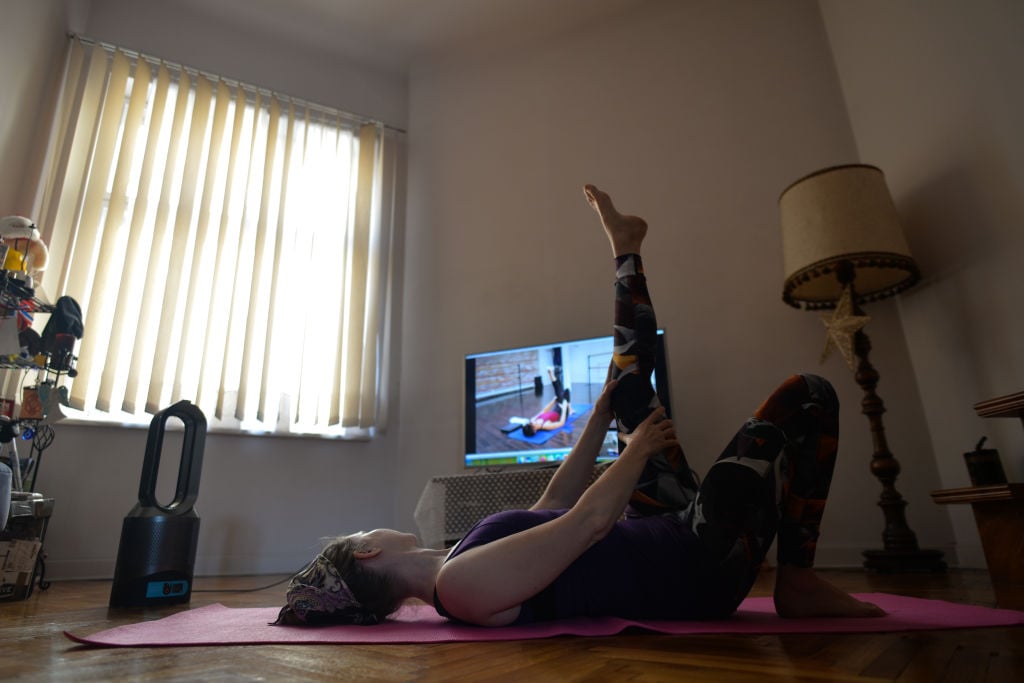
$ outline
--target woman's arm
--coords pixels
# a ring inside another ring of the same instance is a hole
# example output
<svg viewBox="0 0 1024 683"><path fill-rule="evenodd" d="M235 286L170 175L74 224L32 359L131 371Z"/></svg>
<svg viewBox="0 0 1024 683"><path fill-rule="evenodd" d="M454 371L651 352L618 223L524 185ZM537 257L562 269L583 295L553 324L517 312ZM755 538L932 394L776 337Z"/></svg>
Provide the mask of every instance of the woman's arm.
<svg viewBox="0 0 1024 683"><path fill-rule="evenodd" d="M550 411L554 406L557 400L557 397L555 397L540 411L529 419L534 420L544 413Z"/></svg>
<svg viewBox="0 0 1024 683"><path fill-rule="evenodd" d="M561 463L542 495L531 509L566 509L574 506L592 477L595 460L599 454L612 419L611 396L617 382L611 381L605 385L585 426L583 431L566 460Z"/></svg>
<svg viewBox="0 0 1024 683"><path fill-rule="evenodd" d="M449 612L461 620L485 626L507 625L517 618L522 603L548 586L587 549L606 535L621 516L646 461L651 455L677 444L671 421L664 418L664 408L659 408L635 430L632 442L606 472L583 493L576 505L563 515L543 524L469 550L445 563L438 574L435 589L439 598Z"/></svg>

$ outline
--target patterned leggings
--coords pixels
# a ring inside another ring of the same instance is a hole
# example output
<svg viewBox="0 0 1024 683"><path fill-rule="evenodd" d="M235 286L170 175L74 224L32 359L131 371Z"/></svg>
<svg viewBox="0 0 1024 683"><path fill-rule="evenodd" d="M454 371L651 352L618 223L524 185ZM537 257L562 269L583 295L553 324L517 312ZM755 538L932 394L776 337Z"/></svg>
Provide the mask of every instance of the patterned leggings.
<svg viewBox="0 0 1024 683"><path fill-rule="evenodd" d="M657 323L647 287L641 259L636 253L616 257L616 268L613 357L609 369L609 379L618 379L618 385L612 398L612 407L620 434L629 434L654 410L660 406L660 401L651 383L651 376L654 369L657 339ZM648 462L631 499L627 515L640 516L681 510L689 505L696 496L697 485L681 447L653 456Z"/></svg>
<svg viewBox="0 0 1024 683"><path fill-rule="evenodd" d="M656 514L674 511L697 534L703 548L707 617L731 614L750 590L769 547L778 534L778 563L807 567L812 565L821 521L835 463L838 441L838 400L829 381L814 375L794 375L777 388L742 426L697 488L681 448L652 458L639 481L627 514ZM610 375L620 381L612 400L619 429L628 434L659 404L649 379L653 368L657 326L640 255L630 254L616 258L615 345Z"/></svg>

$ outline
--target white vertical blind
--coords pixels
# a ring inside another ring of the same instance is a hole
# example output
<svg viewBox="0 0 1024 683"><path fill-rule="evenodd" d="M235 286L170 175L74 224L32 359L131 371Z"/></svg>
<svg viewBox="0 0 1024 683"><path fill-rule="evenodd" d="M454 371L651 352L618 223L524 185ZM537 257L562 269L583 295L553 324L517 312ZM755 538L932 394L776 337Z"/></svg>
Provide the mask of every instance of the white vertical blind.
<svg viewBox="0 0 1024 683"><path fill-rule="evenodd" d="M150 414L183 398L197 403L215 426L242 430L365 436L386 425L385 384L391 290L393 201L400 135L375 123L113 47L72 38L41 189L39 224L51 251L51 268L44 274L43 289L51 299L67 294L81 303L86 331L78 350L78 375L71 386L71 406L96 419L148 420Z"/></svg>

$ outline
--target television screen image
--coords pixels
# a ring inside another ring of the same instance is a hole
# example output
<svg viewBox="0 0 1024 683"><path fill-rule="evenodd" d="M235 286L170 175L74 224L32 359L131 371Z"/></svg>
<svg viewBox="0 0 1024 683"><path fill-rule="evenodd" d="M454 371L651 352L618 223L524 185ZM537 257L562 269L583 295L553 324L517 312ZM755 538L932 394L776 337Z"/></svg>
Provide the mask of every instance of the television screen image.
<svg viewBox="0 0 1024 683"><path fill-rule="evenodd" d="M610 335L467 355L465 359L465 467L552 466L564 460L578 439L602 390L612 356L613 339ZM651 379L663 404L671 416L663 330L658 330L657 363ZM617 457L620 448L613 423L605 439L598 461L608 461ZM545 417L543 428L532 429L531 418Z"/></svg>

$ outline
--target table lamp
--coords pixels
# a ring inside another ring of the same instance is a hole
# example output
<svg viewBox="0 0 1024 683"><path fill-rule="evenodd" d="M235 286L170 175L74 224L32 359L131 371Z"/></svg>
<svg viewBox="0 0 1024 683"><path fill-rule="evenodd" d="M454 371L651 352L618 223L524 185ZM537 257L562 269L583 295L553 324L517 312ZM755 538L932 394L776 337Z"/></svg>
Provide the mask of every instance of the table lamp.
<svg viewBox="0 0 1024 683"><path fill-rule="evenodd" d="M886 408L875 390L880 376L868 359L871 343L863 328L870 318L863 313L862 304L890 297L913 286L920 278L919 269L908 249L898 215L881 170L871 165L854 164L825 168L797 180L782 192L779 202L785 273L783 300L793 307L809 310L834 309L831 315L821 317L828 333L823 358L834 348L841 352L863 391L862 410L869 420L874 451L869 469L883 486L878 503L885 517L883 536L884 549L863 551L865 568L881 572L945 571L941 551L919 549L915 533L908 526L905 514L906 502L894 486L901 467L887 446L882 416Z"/></svg>

